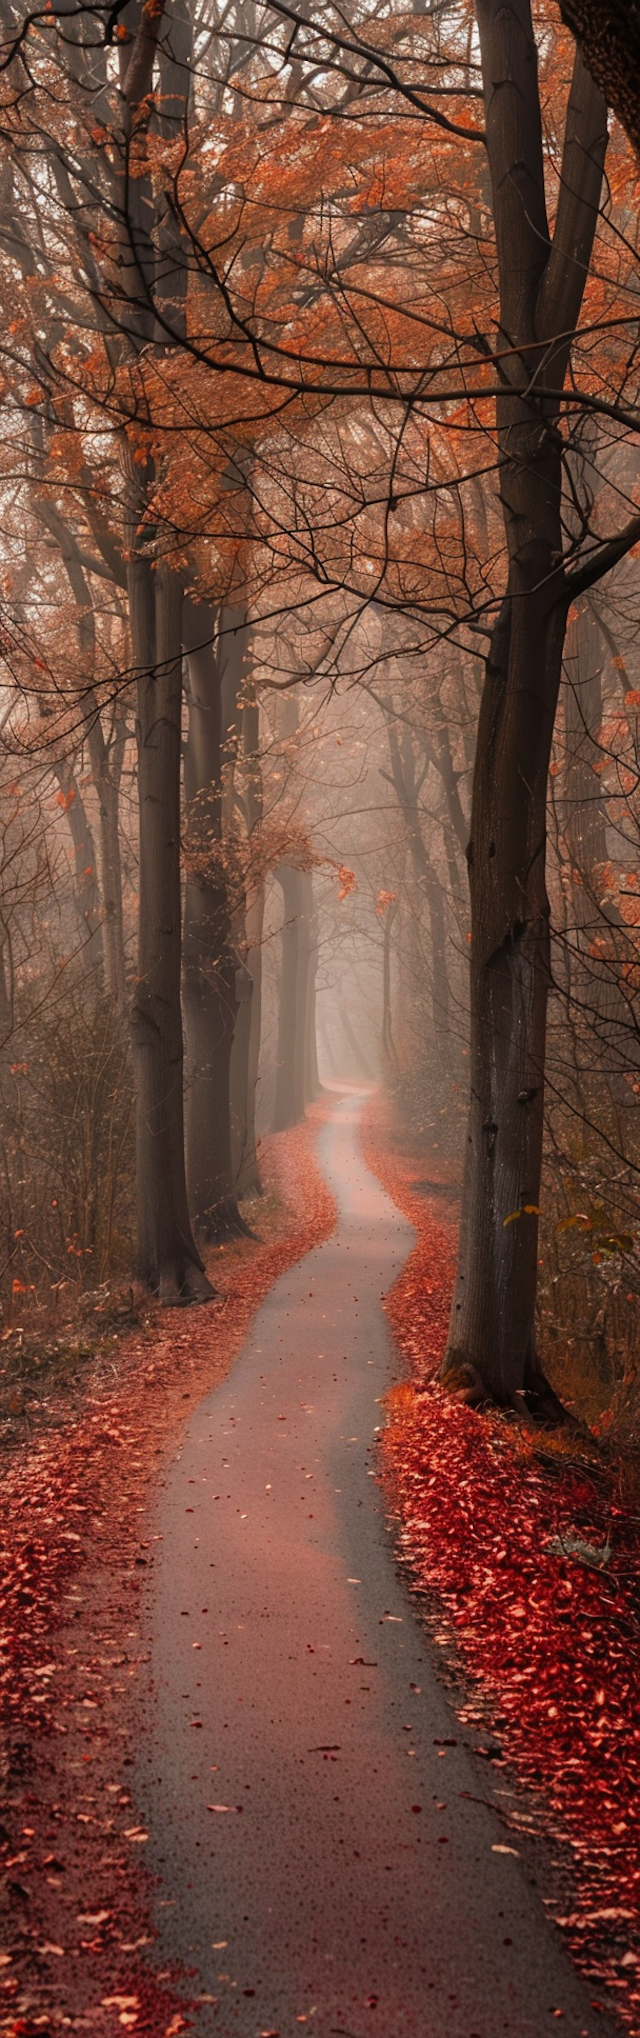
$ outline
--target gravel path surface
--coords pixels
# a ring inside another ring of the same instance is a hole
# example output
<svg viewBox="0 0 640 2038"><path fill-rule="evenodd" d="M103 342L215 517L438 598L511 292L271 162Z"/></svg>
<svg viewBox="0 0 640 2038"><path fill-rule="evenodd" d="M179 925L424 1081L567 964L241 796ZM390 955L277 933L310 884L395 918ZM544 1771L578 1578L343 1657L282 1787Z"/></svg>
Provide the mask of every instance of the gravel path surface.
<svg viewBox="0 0 640 2038"><path fill-rule="evenodd" d="M357 1146L358 1098L344 1096L320 1136L320 1157L340 1212L336 1234L283 1277L269 1294L233 1374L193 1415L157 1506L158 1549L147 1608L152 1674L135 1773L135 1801L149 1831L148 1863L158 1877L156 1916L162 1954L186 1962L202 2005L196 2024L202 2038L295 2038L306 2030L320 2038L541 2038L556 2027L572 2038L612 2038L614 2026L595 2009L543 1913L535 1854L510 1851L512 1836L482 1798L482 1778L436 1675L432 1651L396 1569L373 1469L374 1433L392 1362L380 1301L410 1249L412 1232L364 1165Z"/></svg>

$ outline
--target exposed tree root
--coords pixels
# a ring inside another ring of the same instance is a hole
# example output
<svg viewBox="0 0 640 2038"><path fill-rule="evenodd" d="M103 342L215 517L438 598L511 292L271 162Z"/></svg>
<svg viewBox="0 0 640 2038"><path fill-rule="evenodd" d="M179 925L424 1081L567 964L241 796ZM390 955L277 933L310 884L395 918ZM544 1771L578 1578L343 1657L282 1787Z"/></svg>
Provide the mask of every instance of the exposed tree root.
<svg viewBox="0 0 640 2038"><path fill-rule="evenodd" d="M154 1290L161 1304L166 1307L185 1307L209 1302L218 1298L218 1292L212 1285L203 1269L194 1262L189 1262L185 1265L172 1264L161 1269Z"/></svg>
<svg viewBox="0 0 640 2038"><path fill-rule="evenodd" d="M497 1398L473 1363L468 1361L452 1362L446 1355L439 1376L439 1383L447 1394L458 1403L475 1408L505 1406L513 1411L521 1422L530 1428L554 1429L564 1427L580 1430L582 1426L564 1406L539 1367L532 1367L527 1382L504 1403L498 1403Z"/></svg>
<svg viewBox="0 0 640 2038"><path fill-rule="evenodd" d="M257 1235L242 1216L235 1197L227 1197L207 1213L198 1224L198 1237L203 1244L214 1245L233 1238L243 1238L256 1239Z"/></svg>
<svg viewBox="0 0 640 2038"><path fill-rule="evenodd" d="M470 1362L447 1363L439 1375L439 1383L450 1397L459 1403L473 1407L477 1407L492 1398L478 1370Z"/></svg>

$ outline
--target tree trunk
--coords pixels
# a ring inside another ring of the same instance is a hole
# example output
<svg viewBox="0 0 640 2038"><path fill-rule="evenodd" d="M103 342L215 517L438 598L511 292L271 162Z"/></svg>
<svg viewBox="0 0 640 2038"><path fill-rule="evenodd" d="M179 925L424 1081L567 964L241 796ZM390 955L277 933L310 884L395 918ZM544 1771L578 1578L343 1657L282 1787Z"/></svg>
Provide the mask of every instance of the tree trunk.
<svg viewBox="0 0 640 2038"><path fill-rule="evenodd" d="M14 976L10 931L0 916L0 1050L6 1046L13 1031L14 1007Z"/></svg>
<svg viewBox="0 0 640 2038"><path fill-rule="evenodd" d="M213 1293L192 1237L186 1195L183 1119L183 1047L180 996L181 949L180 852L181 636L182 590L176 575L159 566L153 573L150 562L134 557L129 570L131 619L135 661L138 669L138 711L140 846L139 958L132 1016L132 1036L137 1072L138 1265L141 1278L163 1302L175 1304L208 1299Z"/></svg>
<svg viewBox="0 0 640 2038"><path fill-rule="evenodd" d="M238 1194L262 1194L262 1187L257 1158L256 1109L262 1026L262 949L265 896L264 882L260 879L249 887L245 904L246 965L252 980L252 992L250 1008L250 1029L246 1069L246 1096L245 1100L246 1140L238 1188ZM245 680L242 724L247 824L249 839L263 821L263 796L260 760L259 703L249 682Z"/></svg>
<svg viewBox="0 0 640 2038"><path fill-rule="evenodd" d="M398 1058L393 1038L391 986L391 933L399 908L399 902L394 897L385 908L383 923L383 1005L381 1043L383 1069L387 1076L398 1077Z"/></svg>
<svg viewBox="0 0 640 2038"><path fill-rule="evenodd" d="M264 887L260 886L253 899L248 902L246 918L247 946L247 965L252 981L250 1016L251 1021L246 1073L246 1150L239 1188L239 1194L262 1194L262 1188L257 1153L256 1115L262 1026L262 939L265 901Z"/></svg>
<svg viewBox="0 0 640 2038"><path fill-rule="evenodd" d="M126 725L122 713L118 716L114 738L108 746L105 741L99 704L93 689L96 653L96 634L91 589L75 534L55 504L42 495L36 499L37 514L57 544L77 606L77 627L79 648L88 682L82 703L89 755L99 803L102 897L100 901L95 873L85 873L94 877L97 902L89 910L101 913L101 934L106 988L118 1011L124 1012L126 1001L119 818L119 786L126 739ZM42 419L33 420L32 431L39 455L44 451ZM83 861L90 864L91 858L88 854ZM70 806L69 819L74 830Z"/></svg>
<svg viewBox="0 0 640 2038"><path fill-rule="evenodd" d="M188 603L185 612L184 632L189 680L189 723L185 768L188 827L187 878L185 892L183 996L187 1049L186 1125L188 1198L198 1236L208 1241L247 1231L237 1207L231 1136L231 1062L237 1009L236 986L236 957L231 948L228 897L221 852L221 679L214 643L213 611Z"/></svg>
<svg viewBox="0 0 640 2038"><path fill-rule="evenodd" d="M74 900L81 937L81 958L84 970L96 981L96 989L100 988L104 962L102 916L93 836L84 804L71 766L64 760L55 766L60 790L60 797L72 838L74 867Z"/></svg>
<svg viewBox="0 0 640 2038"><path fill-rule="evenodd" d="M405 721L399 732L389 710L387 716L387 729L393 781L402 814L415 876L422 895L428 902L431 937L431 998L434 1038L443 1071L450 1071L452 1049L446 945L446 922L442 887L427 852L421 826L415 770L415 759L411 733Z"/></svg>
<svg viewBox="0 0 640 2038"><path fill-rule="evenodd" d="M283 892L284 918L282 934L275 1108L273 1131L285 1130L303 1120L305 1108L304 1084L305 1066L305 1022L308 964L308 952L304 934L304 899L302 883L303 873L287 865L280 865L275 874Z"/></svg>
<svg viewBox="0 0 640 2038"><path fill-rule="evenodd" d="M237 1009L235 958L218 959L213 973L211 969L212 936L216 920L214 888L189 879L185 921L183 995L187 1040L186 1119L189 1200L198 1236L209 1242L246 1231L238 1210L232 1157L230 1101L231 1087L231 1061Z"/></svg>
<svg viewBox="0 0 640 2038"><path fill-rule="evenodd" d="M554 714L561 673L563 617L559 607L544 616L531 588L529 604L512 610L517 627L509 629L512 605L508 604L494 640L494 660L488 666L479 726L469 855L472 937L471 988L471 1099L465 1159L459 1263L444 1376L456 1375L461 1367L471 1367L488 1393L503 1403L526 1391L542 1393L535 1341L535 1311L544 1098L546 1010L549 981L549 911L545 885L545 818L547 774Z"/></svg>
<svg viewBox="0 0 640 2038"><path fill-rule="evenodd" d="M565 663L565 766L563 781L564 836L569 867L568 995L587 1021L591 1049L598 1042L602 1075L610 1082L612 1095L624 1114L629 1107L628 1075L631 1063L637 1068L637 1031L626 968L635 958L635 943L614 900L606 896L608 863L607 814L601 779L603 752L598 741L603 719L602 672L607 650L597 611L588 598L579 603L569 622Z"/></svg>
<svg viewBox="0 0 640 2038"><path fill-rule="evenodd" d="M231 1059L231 1133L232 1171L237 1197L250 1193L247 1184L251 1180L250 1129L248 1105L249 1089L249 1063L251 1043L254 984L251 974L245 963L236 958L235 987L237 1013Z"/></svg>
<svg viewBox="0 0 640 2038"><path fill-rule="evenodd" d="M123 727L120 740L109 751L105 742L100 720L97 716L90 724L88 734L88 748L99 804L105 981L108 994L119 1012L124 1012L126 1004L126 976L125 969L119 815L119 787L121 759L126 733ZM114 770L113 748L117 751Z"/></svg>
<svg viewBox="0 0 640 2038"><path fill-rule="evenodd" d="M501 495L508 560L508 592L494 630L480 713L468 857L471 899L471 1097L464 1172L459 1263L442 1378L455 1391L556 1416L560 1408L540 1372L535 1337L538 1220L542 1151L546 1013L549 978L549 910L545 880L547 771L559 687L568 595L562 555L562 449L555 391L562 386L590 259L606 144L605 106L577 59L567 117L561 184L553 245L547 224L536 50L527 0L516 0L507 14L499 0L480 0L478 14L500 280L503 392L497 400Z"/></svg>
<svg viewBox="0 0 640 2038"><path fill-rule="evenodd" d="M312 874L308 873L308 896L306 933L307 951L307 968L303 1080L305 1104L313 1103L317 1098L320 1090L317 1049L316 1002L317 973L319 956L318 941L318 924L313 902L313 883Z"/></svg>

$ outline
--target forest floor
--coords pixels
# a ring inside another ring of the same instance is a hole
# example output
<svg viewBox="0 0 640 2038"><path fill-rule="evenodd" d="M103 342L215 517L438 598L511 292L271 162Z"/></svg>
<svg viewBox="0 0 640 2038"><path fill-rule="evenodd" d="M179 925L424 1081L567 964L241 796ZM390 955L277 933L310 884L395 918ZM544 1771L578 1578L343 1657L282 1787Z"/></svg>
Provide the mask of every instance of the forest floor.
<svg viewBox="0 0 640 2038"><path fill-rule="evenodd" d="M567 1901L548 1905L594 1995L605 1987L631 2033L640 2033L640 1539L637 1511L624 1501L611 1464L589 1445L538 1437L501 1412L479 1413L446 1398L435 1378L446 1341L457 1234L457 1189L445 1160L412 1146L378 1095L367 1106L362 1132L365 1160L417 1233L416 1245L386 1302L388 1320L404 1362L404 1377L387 1397L382 1459L388 1501L397 1519L400 1548L443 1662L461 1683L458 1713L467 1724L486 1727L486 1762L517 1777L524 1794L509 1816L512 1833L543 1832L563 1866Z"/></svg>
<svg viewBox="0 0 640 2038"><path fill-rule="evenodd" d="M150 1940L143 1832L130 1813L127 1777L141 1667L140 1600L149 1552L148 1506L169 1452L193 1408L229 1371L260 1303L279 1275L332 1231L336 1207L315 1163L315 1135L328 1107L320 1103L301 1127L263 1142L260 1155L266 1194L244 1210L260 1236L220 1247L208 1265L220 1297L206 1308L181 1313L150 1306L126 1335L94 1339L65 1378L48 1365L34 1390L26 1425L23 1395L3 1423L4 1466L0 1510L0 1699L3 1721L0 1826L0 2033L7 2038L54 2038L71 2028L103 2035L127 2030L170 2038L186 2028L169 1973L153 1977L140 1956Z"/></svg>

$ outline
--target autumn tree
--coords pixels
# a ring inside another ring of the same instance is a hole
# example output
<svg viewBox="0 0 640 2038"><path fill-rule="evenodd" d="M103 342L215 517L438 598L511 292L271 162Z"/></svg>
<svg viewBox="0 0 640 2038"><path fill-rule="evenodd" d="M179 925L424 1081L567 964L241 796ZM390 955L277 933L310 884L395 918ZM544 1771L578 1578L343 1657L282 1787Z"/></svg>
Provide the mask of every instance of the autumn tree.
<svg viewBox="0 0 640 2038"><path fill-rule="evenodd" d="M472 1097L460 1269L447 1370L504 1399L543 1393L533 1332L548 963L548 914L544 870L545 794L567 611L635 541L639 521L608 501L596 513L571 476L575 417L591 406L611 413L612 428L632 429L610 392L624 383L626 358L615 364L611 334L627 284L607 245L581 353L576 340L597 226L606 140L605 106L579 59L566 95L551 24L542 19L537 42L525 3L505 19L491 3L478 9L482 77L466 6L439 22L413 17L345 24L329 4L314 21L284 19L275 1L250 45L236 102L193 85L193 23L180 12L126 12L111 54L112 21L79 13L76 54L64 73L64 119L77 119L80 141L67 195L59 132L50 150L60 231L55 254L72 302L79 218L84 251L78 338L50 345L46 372L107 427L120 448L124 564L139 695L141 832L141 943L136 1010L140 1058L141 1258L148 1278L179 1298L200 1290L201 1268L183 1216L179 987L179 713L185 589L215 606L242 573L245 610L268 597L274 637L286 606L337 603L343 646L366 609L377 608L414 633L413 660L446 640L468 661L490 635L474 788L469 861L472 905ZM392 754L415 864L419 851L410 759ZM155 1174L176 1202L161 1213L146 1165L166 1141L167 1166ZM101 130L77 114L78 79L100 101ZM224 478L240 457L245 486L229 495ZM538 44L545 67L545 137L537 72Z"/></svg>

